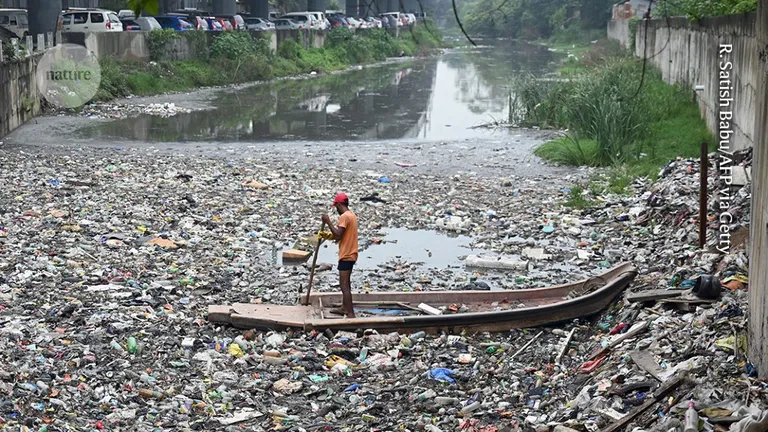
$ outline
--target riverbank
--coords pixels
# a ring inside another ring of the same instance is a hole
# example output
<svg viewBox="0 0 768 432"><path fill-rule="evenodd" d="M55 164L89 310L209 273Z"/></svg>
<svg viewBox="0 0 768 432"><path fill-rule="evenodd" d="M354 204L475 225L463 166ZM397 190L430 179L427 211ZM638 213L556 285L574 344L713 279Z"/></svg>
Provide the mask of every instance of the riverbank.
<svg viewBox="0 0 768 432"><path fill-rule="evenodd" d="M119 61L107 58L101 60L102 74L101 87L94 100L98 102L108 101L127 96L148 96L172 92L182 92L207 87L223 86L307 74L319 74L342 70L352 66L369 64L383 61L389 58L425 55L443 46L442 37L434 26L417 25L410 31L404 31L397 39L383 30L376 30L357 35L344 28L331 31L323 48L304 48L294 41L284 41L276 52L272 52L265 40L255 40L247 33L232 32L221 36L211 46L210 53L192 60L139 62Z"/></svg>
<svg viewBox="0 0 768 432"><path fill-rule="evenodd" d="M544 83L531 76L518 82L519 104L515 114L522 124L566 130L561 137L537 147L536 154L549 162L573 166L605 167L610 169L602 172L590 184L580 185L580 189L598 195L607 190L622 194L636 178L645 177L655 181L661 168L678 157L695 157L699 154L701 141L707 141L713 150L715 142L699 112L692 89L664 83L658 70L648 67L643 73L642 61L631 57L628 52L612 41L603 40L595 44L576 61L570 61L568 79Z"/></svg>

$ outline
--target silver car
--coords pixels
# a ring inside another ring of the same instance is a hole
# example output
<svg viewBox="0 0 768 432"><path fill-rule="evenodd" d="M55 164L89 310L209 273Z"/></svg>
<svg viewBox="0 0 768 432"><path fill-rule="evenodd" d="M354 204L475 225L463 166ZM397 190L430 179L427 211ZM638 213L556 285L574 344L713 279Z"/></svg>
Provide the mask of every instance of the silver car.
<svg viewBox="0 0 768 432"><path fill-rule="evenodd" d="M276 27L274 24L266 19L257 17L252 17L245 20L246 29L248 30L263 31L272 30Z"/></svg>

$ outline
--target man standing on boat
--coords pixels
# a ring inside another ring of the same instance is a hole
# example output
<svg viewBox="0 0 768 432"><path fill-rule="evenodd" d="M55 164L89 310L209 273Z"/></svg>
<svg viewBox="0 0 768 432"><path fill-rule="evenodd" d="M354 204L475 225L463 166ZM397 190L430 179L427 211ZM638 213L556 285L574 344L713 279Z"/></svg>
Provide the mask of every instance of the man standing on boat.
<svg viewBox="0 0 768 432"><path fill-rule="evenodd" d="M342 294L342 312L349 318L355 317L352 299L351 288L351 272L358 258L358 224L357 217L349 208L349 199L347 195L343 193L338 193L335 198L333 204L340 216L336 228L327 214L322 214L322 221L328 226L339 246L339 261L338 266L340 287Z"/></svg>

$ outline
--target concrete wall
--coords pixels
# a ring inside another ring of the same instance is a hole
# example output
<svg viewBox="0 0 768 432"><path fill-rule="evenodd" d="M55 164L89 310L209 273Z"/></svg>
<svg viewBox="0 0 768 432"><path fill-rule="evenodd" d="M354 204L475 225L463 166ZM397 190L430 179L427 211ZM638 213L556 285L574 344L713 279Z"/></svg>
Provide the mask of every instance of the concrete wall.
<svg viewBox="0 0 768 432"><path fill-rule="evenodd" d="M40 113L40 98L38 93L35 74L37 64L42 54L36 54L19 61L0 63L0 138L6 135Z"/></svg>
<svg viewBox="0 0 768 432"><path fill-rule="evenodd" d="M761 0L759 4L756 23L757 39L760 54L756 66L757 84L757 95L755 121L757 125L754 138L752 195L750 223L749 290L749 360L757 369L760 378L768 378L768 280L765 276L768 272L768 208L768 58L764 55L768 42L768 0ZM752 53L758 55L757 49Z"/></svg>
<svg viewBox="0 0 768 432"><path fill-rule="evenodd" d="M719 112L719 47L721 43L732 44L733 48L730 58L733 63L732 71L734 107L733 111L734 135L731 142L733 150L744 149L753 146L755 130L755 113L757 98L758 67L760 52L756 37L755 13L702 19L699 23L689 22L684 18L672 18L668 20L653 20L649 23L647 39L648 46L646 54L650 62L661 70L665 81L669 83L681 82L690 86L703 85L705 90L698 92L697 100L703 117L713 134L717 135L718 129L717 117ZM639 23L636 35L636 56L643 57L646 37L644 23Z"/></svg>
<svg viewBox="0 0 768 432"><path fill-rule="evenodd" d="M110 32L106 33L62 33L62 39L64 43L70 43L84 46L99 58L106 57L113 57L121 60L148 61L150 58L149 46L147 40L147 33L143 32Z"/></svg>
<svg viewBox="0 0 768 432"><path fill-rule="evenodd" d="M629 24L629 20L622 19L620 20L610 20L608 23L607 34L608 38L613 39L619 41L620 44L626 48L630 48L631 46Z"/></svg>
<svg viewBox="0 0 768 432"><path fill-rule="evenodd" d="M113 57L121 60L150 61L150 53L147 32L107 32L103 33L62 33L63 42L81 45L85 47L99 58L106 57ZM326 32L303 30L287 30L264 33L255 31L250 32L254 38L269 36L270 46L274 52L277 48L279 43L289 38L301 43L305 48L314 47L324 47ZM164 60L184 60L194 58L196 53L187 39L182 37L168 42L165 51ZM212 32L208 32L208 46L212 43L217 35Z"/></svg>

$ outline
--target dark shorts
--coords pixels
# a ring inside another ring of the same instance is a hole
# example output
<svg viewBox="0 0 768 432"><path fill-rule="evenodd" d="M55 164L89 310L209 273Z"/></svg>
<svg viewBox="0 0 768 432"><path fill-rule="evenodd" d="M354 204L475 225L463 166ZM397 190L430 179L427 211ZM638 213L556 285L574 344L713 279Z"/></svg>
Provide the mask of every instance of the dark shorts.
<svg viewBox="0 0 768 432"><path fill-rule="evenodd" d="M350 271L352 270L354 265L355 265L355 261L339 261L338 266L338 270L341 271Z"/></svg>

